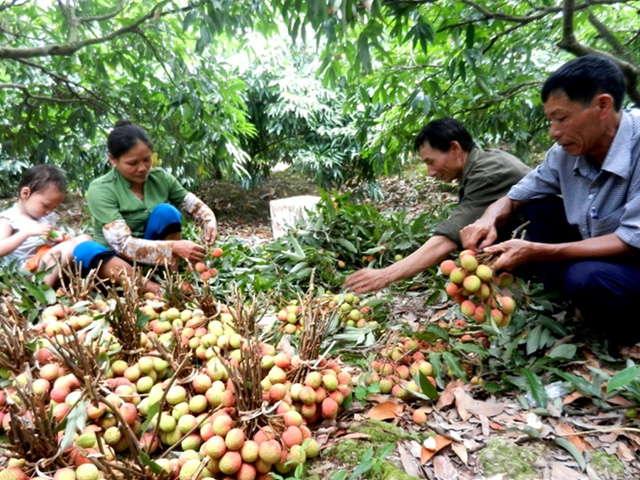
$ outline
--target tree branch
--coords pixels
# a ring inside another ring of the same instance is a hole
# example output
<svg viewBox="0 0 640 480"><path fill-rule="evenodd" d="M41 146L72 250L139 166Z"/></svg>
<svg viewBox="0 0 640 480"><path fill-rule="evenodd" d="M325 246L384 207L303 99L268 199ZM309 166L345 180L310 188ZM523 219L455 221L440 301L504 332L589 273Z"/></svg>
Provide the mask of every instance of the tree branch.
<svg viewBox="0 0 640 480"><path fill-rule="evenodd" d="M452 115L455 117L463 113L466 113L474 111L485 110L496 104L500 103L507 99L518 95L521 91L529 89L533 87L538 87L541 83L536 80L530 80L511 87L501 92L499 92L497 97L489 99L477 106L472 107L460 110Z"/></svg>
<svg viewBox="0 0 640 480"><path fill-rule="evenodd" d="M577 56L582 56L593 53L607 57L618 65L622 69L626 82L626 89L627 93L635 105L640 105L640 92L638 88L639 72L637 67L626 61L616 57L606 52L593 48L581 43L575 38L573 25L575 9L575 4L574 0L564 0L564 13L562 35L562 39L557 43L558 47Z"/></svg>
<svg viewBox="0 0 640 480"><path fill-rule="evenodd" d="M86 17L79 17L78 20L81 23L98 22L102 21L107 20L116 16L123 11L127 3L127 0L121 0L120 4L112 11L108 13L101 15Z"/></svg>
<svg viewBox="0 0 640 480"><path fill-rule="evenodd" d="M16 89L21 90L24 94L26 98L42 101L52 102L57 103L81 103L86 101L81 97L73 98L50 97L39 95L35 95L30 92L27 86L21 84L5 83L0 83L0 89Z"/></svg>
<svg viewBox="0 0 640 480"><path fill-rule="evenodd" d="M623 58L629 62L634 63L633 57L629 50L623 46L613 34L603 23L599 21L593 13L589 11L588 19L591 24L598 32L604 41L611 46L615 54Z"/></svg>
<svg viewBox="0 0 640 480"><path fill-rule="evenodd" d="M49 45L41 47L13 48L4 48L0 47L0 58L8 59L29 58L45 56L70 56L79 50L88 46L107 42L125 34L132 33L140 26L155 16L156 12L155 6L150 12L139 18L129 25L118 29L106 35L81 41L70 42L66 44L61 44ZM67 14L65 18L69 18Z"/></svg>
<svg viewBox="0 0 640 480"><path fill-rule="evenodd" d="M50 71L43 66L29 60L23 59L17 59L18 62L28 66L39 70L59 83L64 84L67 90L70 94L83 101L89 103L92 98L92 103L99 105L106 110L111 110L109 103L104 101L101 97L90 89L81 85L76 82L72 81L65 77L54 72ZM80 95L74 87L87 93L91 98Z"/></svg>
<svg viewBox="0 0 640 480"><path fill-rule="evenodd" d="M11 0L0 5L0 13L4 11L12 8L17 6L21 6L29 2L31 0L26 0L22 3L19 2L19 0Z"/></svg>

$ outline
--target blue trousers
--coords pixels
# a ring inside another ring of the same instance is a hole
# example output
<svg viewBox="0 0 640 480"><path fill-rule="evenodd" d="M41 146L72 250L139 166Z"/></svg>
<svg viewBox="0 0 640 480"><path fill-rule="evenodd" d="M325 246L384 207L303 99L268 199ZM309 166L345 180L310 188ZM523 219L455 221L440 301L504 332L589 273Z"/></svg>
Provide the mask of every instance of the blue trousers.
<svg viewBox="0 0 640 480"><path fill-rule="evenodd" d="M637 303L640 296L640 256L615 259L606 258L571 261L541 261L535 263L538 273L547 288L558 290L579 309L585 320L606 331L607 338L614 344L632 344L640 340L640 324L637 320ZM531 202L525 206L524 218L531 222L527 228L527 240L545 243L560 243L581 240L578 229L568 223L561 199L557 197L550 197L542 200Z"/></svg>
<svg viewBox="0 0 640 480"><path fill-rule="evenodd" d="M169 204L164 203L156 206L150 214L145 227L144 239L151 240L161 240L173 233L181 232L181 226L182 216L178 209ZM110 249L99 243L94 241L87 241L76 246L73 253L76 263L81 264L82 275L87 275L91 269L97 268L100 262L105 262L110 258L117 255L114 250Z"/></svg>

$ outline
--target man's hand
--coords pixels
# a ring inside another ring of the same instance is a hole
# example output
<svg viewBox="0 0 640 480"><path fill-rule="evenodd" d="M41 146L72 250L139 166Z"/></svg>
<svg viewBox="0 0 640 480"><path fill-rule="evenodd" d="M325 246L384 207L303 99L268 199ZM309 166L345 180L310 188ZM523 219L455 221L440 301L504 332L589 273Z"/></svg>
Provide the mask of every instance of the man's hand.
<svg viewBox="0 0 640 480"><path fill-rule="evenodd" d="M202 230L201 237L202 240L205 245L210 246L214 244L217 237L217 225L216 221L208 221L204 226Z"/></svg>
<svg viewBox="0 0 640 480"><path fill-rule="evenodd" d="M460 232L461 241L463 248L475 251L481 251L486 247L493 244L497 238L497 231L494 223L481 218L476 221L462 228Z"/></svg>
<svg viewBox="0 0 640 480"><path fill-rule="evenodd" d="M185 240L178 240L173 242L173 253L178 256L188 261L193 263L201 261L204 257L206 251L205 247L197 244L191 241Z"/></svg>
<svg viewBox="0 0 640 480"><path fill-rule="evenodd" d="M536 259L536 243L523 240L516 239L506 241L496 245L488 246L483 252L494 254L501 254L493 265L495 270L511 270L518 266Z"/></svg>
<svg viewBox="0 0 640 480"><path fill-rule="evenodd" d="M367 268L364 268L350 275L346 280L344 284L344 288L348 288L358 293L363 293L380 290L388 285L386 275L383 270L379 270Z"/></svg>

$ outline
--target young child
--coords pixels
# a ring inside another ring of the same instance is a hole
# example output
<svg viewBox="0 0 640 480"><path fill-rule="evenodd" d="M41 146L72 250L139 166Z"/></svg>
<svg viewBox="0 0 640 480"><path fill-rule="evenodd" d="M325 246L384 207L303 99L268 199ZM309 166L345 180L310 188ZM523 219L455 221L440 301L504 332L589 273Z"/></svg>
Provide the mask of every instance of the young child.
<svg viewBox="0 0 640 480"><path fill-rule="evenodd" d="M11 208L0 212L0 259L5 265L16 260L18 265L30 271L37 271L44 264L44 268L56 267L45 276L45 282L52 287L58 283L60 274L58 264L64 268L73 258L73 251L76 245L91 239L89 235L81 235L74 238L64 237L55 231L57 216L54 211L64 199L66 192L66 180L62 171L50 165L41 164L26 171L19 185L18 191L19 199Z"/></svg>

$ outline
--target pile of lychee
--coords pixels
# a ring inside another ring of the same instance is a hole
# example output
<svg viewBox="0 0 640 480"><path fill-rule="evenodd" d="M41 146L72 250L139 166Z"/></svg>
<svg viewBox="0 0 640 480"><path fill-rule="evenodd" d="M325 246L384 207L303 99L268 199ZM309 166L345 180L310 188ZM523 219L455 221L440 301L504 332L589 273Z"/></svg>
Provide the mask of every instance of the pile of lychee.
<svg viewBox="0 0 640 480"><path fill-rule="evenodd" d="M496 276L493 267L483 262L483 257L475 255L474 251L464 250L459 255L457 260L448 259L441 262L440 267L441 273L450 279L445 288L447 294L457 302L463 315L480 323L492 320L497 327L508 326L516 306L514 299L506 289L513 283L513 277L510 273L504 272Z"/></svg>
<svg viewBox="0 0 640 480"><path fill-rule="evenodd" d="M147 298L141 308L151 321L141 336L142 356L132 363L116 356L119 346L115 337L107 332L95 339L87 335L93 320L103 318L107 305L99 300L82 314L60 304L46 310L39 332L35 362L30 381L25 374L14 376L12 385L0 390L0 424L5 431L11 429L11 417L7 408L8 402L19 402L15 388L30 383L34 393L48 403L53 420L60 424L81 405L87 424L63 453L71 471L86 478L94 478L95 469L88 457L99 452L97 437L101 439L104 458L115 463L118 455L127 453L130 447L120 418L130 427L141 447L157 454L172 446L184 452L177 458L155 460L157 464L177 478L189 478L204 464L198 478L225 476L239 480L266 479L272 469L284 473L318 453L319 448L308 427L324 419L335 419L351 389L351 376L334 361L321 358L304 367L298 356L276 351L275 346L262 342L258 343L261 356L263 414L271 420L252 436L246 434L245 412L237 412L237 396L226 366L239 365L248 341L234 331L233 318L226 306L222 306L216 318L209 319L198 309L177 310L156 299ZM109 392L104 402L89 402L83 387L86 379L79 379L65 369L64 364L51 348L52 336L60 344L74 332L83 341L101 342L100 350L111 357L103 379L103 387ZM152 346L155 338L171 350L179 342L193 350L196 356L189 377L175 378L171 364ZM14 458L10 467L23 473L28 470ZM303 366L306 372L301 381L292 381ZM164 395L164 408L157 412L157 407ZM62 428L57 442L62 442L65 432Z"/></svg>

